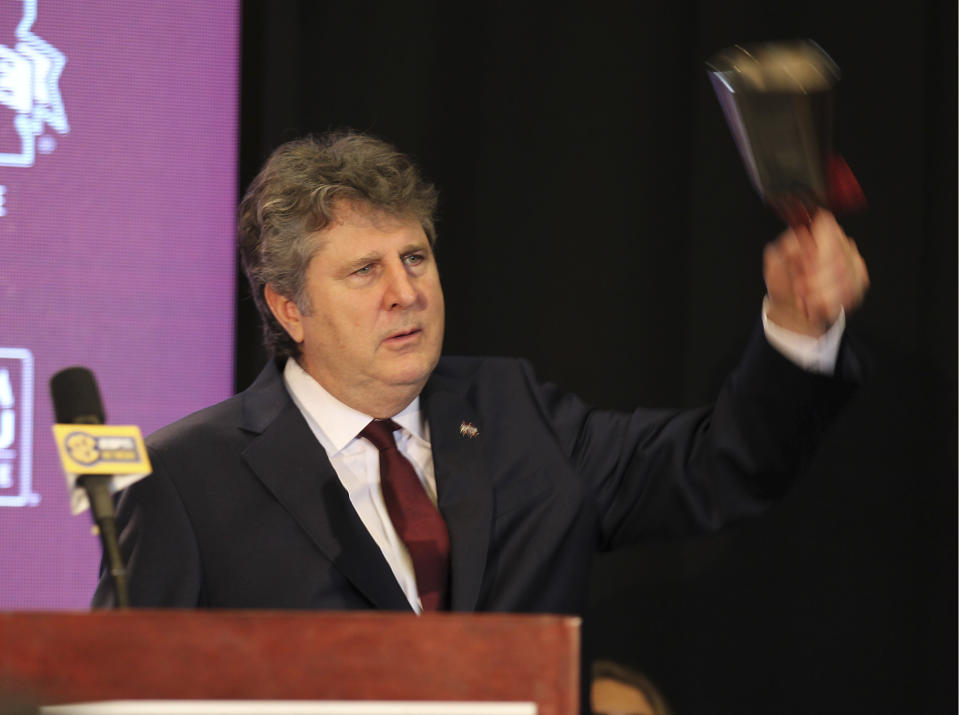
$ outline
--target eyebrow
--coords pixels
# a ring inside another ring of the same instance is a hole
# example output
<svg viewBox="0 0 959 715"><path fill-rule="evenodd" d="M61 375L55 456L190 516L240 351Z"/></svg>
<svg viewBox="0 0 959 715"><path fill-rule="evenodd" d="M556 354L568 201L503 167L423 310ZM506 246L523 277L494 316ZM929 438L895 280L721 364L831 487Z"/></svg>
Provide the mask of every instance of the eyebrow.
<svg viewBox="0 0 959 715"><path fill-rule="evenodd" d="M347 262L344 267L347 270L352 271L360 268L368 264L381 260L384 254L381 252L371 252ZM419 251L429 249L429 245L428 241L416 241L403 246L398 253L402 256Z"/></svg>
<svg viewBox="0 0 959 715"><path fill-rule="evenodd" d="M405 255L419 251L427 250L431 253L431 248L428 241L416 241L408 244L400 251L401 255Z"/></svg>
<svg viewBox="0 0 959 715"><path fill-rule="evenodd" d="M383 254L374 252L375 253L370 253L347 262L344 266L345 271L351 272L366 265L378 261Z"/></svg>

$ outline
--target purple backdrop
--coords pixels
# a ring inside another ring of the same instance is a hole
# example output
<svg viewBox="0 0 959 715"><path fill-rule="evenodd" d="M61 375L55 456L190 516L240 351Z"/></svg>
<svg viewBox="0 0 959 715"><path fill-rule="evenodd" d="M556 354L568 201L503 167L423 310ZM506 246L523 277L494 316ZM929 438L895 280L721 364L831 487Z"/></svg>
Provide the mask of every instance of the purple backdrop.
<svg viewBox="0 0 959 715"><path fill-rule="evenodd" d="M100 551L88 514L72 517L50 430L53 419L47 381L60 368L76 364L89 366L98 377L109 423L139 425L144 433L229 395L232 388L234 313L234 223L236 174L239 0L117 1L113 0L0 0L0 608L86 608L94 586Z"/></svg>

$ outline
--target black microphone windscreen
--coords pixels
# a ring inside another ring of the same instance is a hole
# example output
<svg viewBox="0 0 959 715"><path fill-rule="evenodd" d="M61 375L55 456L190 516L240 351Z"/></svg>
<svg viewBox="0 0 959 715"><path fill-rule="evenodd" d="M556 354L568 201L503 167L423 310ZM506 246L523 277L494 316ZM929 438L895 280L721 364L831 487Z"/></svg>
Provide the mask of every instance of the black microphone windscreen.
<svg viewBox="0 0 959 715"><path fill-rule="evenodd" d="M93 373L87 367L73 366L62 370L53 375L49 384L57 423L62 424L73 423L102 424L107 421L96 379Z"/></svg>

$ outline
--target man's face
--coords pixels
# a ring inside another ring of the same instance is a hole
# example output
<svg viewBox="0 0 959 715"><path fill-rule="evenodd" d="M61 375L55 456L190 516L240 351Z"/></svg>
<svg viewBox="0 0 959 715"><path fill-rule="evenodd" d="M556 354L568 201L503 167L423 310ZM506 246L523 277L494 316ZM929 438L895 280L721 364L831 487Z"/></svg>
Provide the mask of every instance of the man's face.
<svg viewBox="0 0 959 715"><path fill-rule="evenodd" d="M280 299L282 316L277 316L301 347L300 361L305 370L334 396L347 405L376 417L389 417L402 409L419 393L439 359L444 329L444 302L435 259L422 226L415 220L394 217L359 205L345 203L338 207L335 221L314 235L317 248L307 270L305 287L310 309L309 314L301 313L291 301Z"/></svg>

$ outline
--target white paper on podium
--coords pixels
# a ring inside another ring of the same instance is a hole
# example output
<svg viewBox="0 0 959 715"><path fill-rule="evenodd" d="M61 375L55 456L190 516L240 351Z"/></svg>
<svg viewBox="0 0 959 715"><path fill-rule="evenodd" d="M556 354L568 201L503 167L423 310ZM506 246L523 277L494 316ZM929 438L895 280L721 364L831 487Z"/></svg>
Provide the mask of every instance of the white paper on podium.
<svg viewBox="0 0 959 715"><path fill-rule="evenodd" d="M430 701L335 701L253 700L128 700L68 704L41 707L41 715L421 715L537 715L538 709L534 702Z"/></svg>

